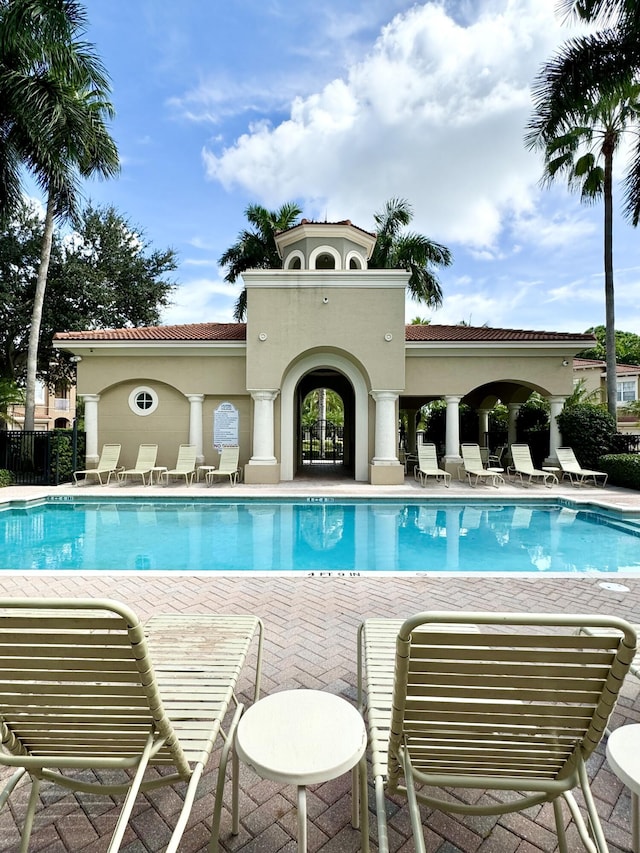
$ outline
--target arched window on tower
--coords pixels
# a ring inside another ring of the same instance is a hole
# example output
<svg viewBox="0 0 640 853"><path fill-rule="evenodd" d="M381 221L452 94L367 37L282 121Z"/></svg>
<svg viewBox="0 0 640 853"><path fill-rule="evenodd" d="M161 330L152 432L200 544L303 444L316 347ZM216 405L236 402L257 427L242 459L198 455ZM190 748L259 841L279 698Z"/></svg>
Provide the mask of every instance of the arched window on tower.
<svg viewBox="0 0 640 853"><path fill-rule="evenodd" d="M335 269L335 258L331 254L327 253L321 253L316 259L316 269L320 270L324 270Z"/></svg>

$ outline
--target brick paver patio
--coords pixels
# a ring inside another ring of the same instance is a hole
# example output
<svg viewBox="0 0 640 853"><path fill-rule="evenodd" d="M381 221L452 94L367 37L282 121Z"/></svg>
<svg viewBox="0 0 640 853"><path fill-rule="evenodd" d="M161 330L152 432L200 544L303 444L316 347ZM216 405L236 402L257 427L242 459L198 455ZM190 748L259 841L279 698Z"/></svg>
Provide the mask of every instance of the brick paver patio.
<svg viewBox="0 0 640 853"><path fill-rule="evenodd" d="M161 611L255 613L266 623L263 693L298 687L323 689L356 702L356 630L363 618L371 616L403 616L426 609L510 610L612 613L640 623L640 578L622 576L610 587L611 576L538 577L398 576L348 578L344 577L173 575L58 575L10 573L1 575L4 596L101 596L124 600L144 617ZM425 835L428 853L554 853L556 846L552 808L545 807L496 818L464 818L424 812ZM30 849L41 853L100 853L107 849L118 811L115 800L68 793L44 784ZM296 850L295 790L262 780L245 767L241 768L240 835L230 835L230 813L223 812L221 849L246 853ZM349 853L360 848L359 832L350 826L350 776L309 788L309 850L325 853ZM178 786L139 797L123 848L124 853L153 853L164 849L179 808L182 789ZM630 795L607 767L602 746L589 764L594 792L611 853L630 851ZM203 853L207 850L215 780L213 765L205 775L180 849L186 853ZM21 783L7 807L0 811L0 851L18 851L17 821L23 816L30 785ZM402 803L388 802L391 849L396 853L413 850L408 813ZM639 683L631 677L625 684L612 726L640 721ZM241 700L248 703L252 659L240 683ZM640 507L637 494L619 492L619 502ZM569 832L570 851L581 849L576 836ZM371 830L375 835L375 817L371 812Z"/></svg>

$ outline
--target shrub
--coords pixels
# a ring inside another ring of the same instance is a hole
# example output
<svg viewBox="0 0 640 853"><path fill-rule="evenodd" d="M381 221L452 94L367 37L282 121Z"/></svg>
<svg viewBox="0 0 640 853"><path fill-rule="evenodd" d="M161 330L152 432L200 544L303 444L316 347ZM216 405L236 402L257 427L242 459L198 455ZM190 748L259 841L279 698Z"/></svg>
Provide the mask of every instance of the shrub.
<svg viewBox="0 0 640 853"><path fill-rule="evenodd" d="M13 476L10 471L4 469L0 469L0 488L3 487L9 486L13 484Z"/></svg>
<svg viewBox="0 0 640 853"><path fill-rule="evenodd" d="M51 452L52 454L52 466L54 473L57 472L56 484L71 480L74 468L73 451L73 429L54 429L52 436ZM77 459L81 461L84 457L85 441L85 437L83 433L78 433ZM76 468L79 466L76 460Z"/></svg>
<svg viewBox="0 0 640 853"><path fill-rule="evenodd" d="M425 429L425 440L444 447L446 431L446 404L444 400L438 400L427 406L423 407L423 421ZM466 404L461 404L459 408L460 430L459 434L460 442L478 442L478 414Z"/></svg>
<svg viewBox="0 0 640 853"><path fill-rule="evenodd" d="M610 454L602 456L599 460L598 465L600 470L609 474L609 481L612 485L616 485L638 490L640 490L640 455L634 454Z"/></svg>
<svg viewBox="0 0 640 853"><path fill-rule="evenodd" d="M603 407L586 404L579 404L571 407L565 407L557 417L557 421L562 435L563 444L572 447L578 460L583 467L597 469L600 457L610 452L616 431L616 421Z"/></svg>
<svg viewBox="0 0 640 853"><path fill-rule="evenodd" d="M540 468L549 452L549 442L550 438L549 425L549 407L548 402L535 392L520 408L516 422L516 431L517 441L528 444L534 465Z"/></svg>

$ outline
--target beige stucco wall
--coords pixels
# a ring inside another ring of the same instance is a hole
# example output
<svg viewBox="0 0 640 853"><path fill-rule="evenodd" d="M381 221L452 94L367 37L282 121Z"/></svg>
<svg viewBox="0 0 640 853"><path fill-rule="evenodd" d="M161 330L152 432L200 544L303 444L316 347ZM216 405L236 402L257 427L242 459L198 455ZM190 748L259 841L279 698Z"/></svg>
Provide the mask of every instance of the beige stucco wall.
<svg viewBox="0 0 640 853"><path fill-rule="evenodd" d="M100 394L104 389L125 381L134 381L138 384L147 384L156 381L164 382L184 394L246 394L245 371L245 355L243 346L235 355L216 355L203 349L194 350L182 355L178 347L172 348L157 349L155 354L138 354L132 349L121 355L107 350L98 350L93 354L84 354L78 368L78 394Z"/></svg>
<svg viewBox="0 0 640 853"><path fill-rule="evenodd" d="M217 464L219 456L213 445L214 411L223 402L231 402L239 412L240 464L247 462L251 453L252 401L245 389L245 356L213 357L200 353L178 356L168 354L132 357L128 355L109 356L101 353L92 357L86 353L78 367L78 394L100 394L98 444L113 442L122 444L122 464L129 466L134 464L139 443L149 442L158 443L158 465L175 466L179 444L189 442L190 405L186 394L203 394L203 442L204 464ZM134 413L128 403L130 393L138 386L148 386L158 394L158 408L150 414L142 416Z"/></svg>
<svg viewBox="0 0 640 853"><path fill-rule="evenodd" d="M404 385L405 356L404 333L404 288L396 286L370 288L353 286L329 287L329 278L319 272L280 272L278 276L279 287L251 286L254 280L260 281L256 273L246 274L248 304L247 343L247 387L251 389L278 389L290 364L305 355L319 350L349 353L350 360L360 366L369 389L390 389L401 390ZM359 271L345 274L341 280L358 276L364 281ZM395 273L395 281L404 281L405 273Z"/></svg>
<svg viewBox="0 0 640 853"><path fill-rule="evenodd" d="M573 389L573 374L570 366L573 353L569 352L565 355L557 351L510 349L493 350L485 345L473 347L433 351L410 351L406 363L406 373L405 396L418 396L425 393L433 396L464 395L474 389L491 382L513 382L527 385L545 395L569 396Z"/></svg>

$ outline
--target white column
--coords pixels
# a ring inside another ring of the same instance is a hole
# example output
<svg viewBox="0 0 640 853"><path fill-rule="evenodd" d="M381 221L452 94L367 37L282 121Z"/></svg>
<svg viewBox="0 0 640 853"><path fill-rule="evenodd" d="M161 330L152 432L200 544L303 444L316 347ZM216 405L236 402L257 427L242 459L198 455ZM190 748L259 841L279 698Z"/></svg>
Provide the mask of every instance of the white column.
<svg viewBox="0 0 640 853"><path fill-rule="evenodd" d="M522 403L508 403L508 443L509 447L514 443L516 443L517 437L517 432L516 425L517 417L521 407Z"/></svg>
<svg viewBox="0 0 640 853"><path fill-rule="evenodd" d="M204 461L203 444L203 408L204 394L185 394L190 404L189 429L189 444L196 446L196 462L201 465Z"/></svg>
<svg viewBox="0 0 640 853"><path fill-rule="evenodd" d="M253 441L252 456L248 464L277 464L277 460L274 454L274 402L279 392L278 390L261 390L250 392L254 403L253 434Z"/></svg>
<svg viewBox="0 0 640 853"><path fill-rule="evenodd" d="M462 398L459 396L445 396L446 410L445 443L446 441L445 456L446 459L457 460L461 461L460 452L459 409L459 405Z"/></svg>
<svg viewBox="0 0 640 853"><path fill-rule="evenodd" d="M477 410L478 411L479 425L479 441L480 446L485 446L485 439L489 429L489 415L490 409L482 408Z"/></svg>
<svg viewBox="0 0 640 853"><path fill-rule="evenodd" d="M550 431L549 464L557 464L557 451L558 447L562 446L562 439L559 427L556 420L557 416L562 412L566 398L562 396L549 397L550 409Z"/></svg>
<svg viewBox="0 0 640 853"><path fill-rule="evenodd" d="M372 461L372 465L398 465L397 450L397 429L396 404L399 394L393 391L370 391L371 395L376 403L375 426L375 442L374 457Z"/></svg>
<svg viewBox="0 0 640 853"><path fill-rule="evenodd" d="M87 465L97 464L99 459L98 440L98 403L100 399L100 395L96 394L85 394L81 395L85 405L84 414L86 441L86 446L85 457Z"/></svg>

